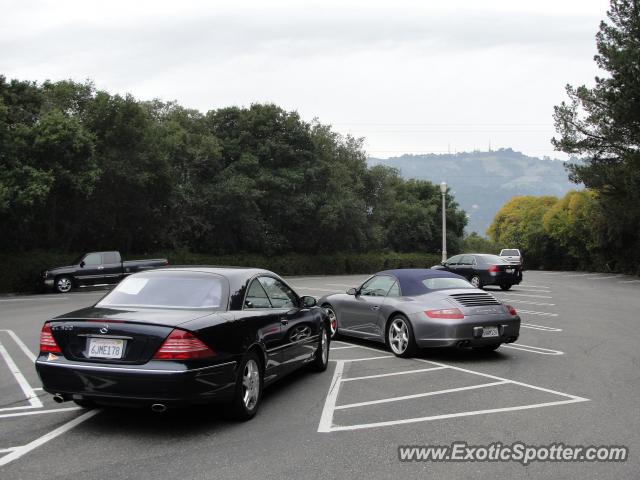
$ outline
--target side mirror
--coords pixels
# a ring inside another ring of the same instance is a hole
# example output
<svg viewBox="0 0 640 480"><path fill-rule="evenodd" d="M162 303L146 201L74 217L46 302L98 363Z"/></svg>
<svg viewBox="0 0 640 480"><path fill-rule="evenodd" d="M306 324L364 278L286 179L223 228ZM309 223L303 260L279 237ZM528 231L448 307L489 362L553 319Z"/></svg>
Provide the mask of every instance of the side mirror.
<svg viewBox="0 0 640 480"><path fill-rule="evenodd" d="M84 260L83 262L82 260L79 265L81 268L84 268L85 264Z"/></svg>
<svg viewBox="0 0 640 480"><path fill-rule="evenodd" d="M346 293L349 295L356 295L357 293L357 292L356 288L351 288L346 291Z"/></svg>
<svg viewBox="0 0 640 480"><path fill-rule="evenodd" d="M306 308L310 308L315 306L318 304L317 303L316 299L312 296L302 296L301 299L301 303L302 307Z"/></svg>

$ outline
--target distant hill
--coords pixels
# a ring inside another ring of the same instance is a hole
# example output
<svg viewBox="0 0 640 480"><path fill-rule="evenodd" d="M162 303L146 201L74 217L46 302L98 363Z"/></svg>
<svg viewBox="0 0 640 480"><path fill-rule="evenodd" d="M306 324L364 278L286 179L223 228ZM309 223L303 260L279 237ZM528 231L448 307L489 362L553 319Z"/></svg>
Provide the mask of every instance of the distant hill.
<svg viewBox="0 0 640 480"><path fill-rule="evenodd" d="M452 154L405 155L387 159L369 158L368 162L371 166L379 164L397 168L403 177L429 180L435 183L446 181L453 192L456 200L467 213L469 217L467 232L477 232L484 235L499 208L512 197L518 195L548 195L563 196L568 190L581 188L570 182L562 160L545 159L530 157L509 148L486 152L467 152Z"/></svg>

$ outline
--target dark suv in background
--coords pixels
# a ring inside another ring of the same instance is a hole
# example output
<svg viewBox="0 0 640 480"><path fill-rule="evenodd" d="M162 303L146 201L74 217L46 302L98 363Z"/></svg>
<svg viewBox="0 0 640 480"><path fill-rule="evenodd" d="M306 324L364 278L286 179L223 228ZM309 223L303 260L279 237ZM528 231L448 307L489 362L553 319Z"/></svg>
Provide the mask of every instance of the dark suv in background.
<svg viewBox="0 0 640 480"><path fill-rule="evenodd" d="M520 266L511 264L507 261L499 256L490 254L482 254L468 253L453 256L441 264L431 268L446 270L462 276L466 278L477 288L482 288L488 285L498 285L503 290L509 290L513 284L519 284L522 280L522 270Z"/></svg>

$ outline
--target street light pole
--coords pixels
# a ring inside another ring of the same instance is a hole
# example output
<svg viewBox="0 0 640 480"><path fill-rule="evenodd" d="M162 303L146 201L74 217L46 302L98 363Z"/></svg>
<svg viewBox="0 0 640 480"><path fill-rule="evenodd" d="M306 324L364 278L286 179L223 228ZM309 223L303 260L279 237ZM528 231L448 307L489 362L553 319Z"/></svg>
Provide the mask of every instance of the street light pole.
<svg viewBox="0 0 640 480"><path fill-rule="evenodd" d="M446 201L445 197L447 189L447 184L443 181L440 185L441 195L442 193L442 262L445 262L447 260L446 237Z"/></svg>

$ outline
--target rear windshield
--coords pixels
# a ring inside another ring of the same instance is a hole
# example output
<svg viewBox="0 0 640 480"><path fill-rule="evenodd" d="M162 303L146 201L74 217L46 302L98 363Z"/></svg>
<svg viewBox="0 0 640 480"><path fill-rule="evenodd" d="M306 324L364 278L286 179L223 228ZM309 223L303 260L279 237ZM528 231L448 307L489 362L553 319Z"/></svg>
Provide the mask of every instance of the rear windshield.
<svg viewBox="0 0 640 480"><path fill-rule="evenodd" d="M439 278L425 278L422 282L425 287L430 290L436 290L458 288L474 288L470 283L463 279L459 278L454 278L443 277Z"/></svg>
<svg viewBox="0 0 640 480"><path fill-rule="evenodd" d="M507 261L499 256L495 255L484 254L482 255L477 255L478 258L485 264L509 264Z"/></svg>
<svg viewBox="0 0 640 480"><path fill-rule="evenodd" d="M219 275L197 272L171 271L165 270L137 274L126 278L120 283L105 297L96 305L100 307L134 307L196 309L206 309L225 310L227 305L228 293L227 279Z"/></svg>
<svg viewBox="0 0 640 480"><path fill-rule="evenodd" d="M508 249L506 250L502 250L501 252L501 256L519 256L520 254L521 253L517 250L513 249Z"/></svg>

